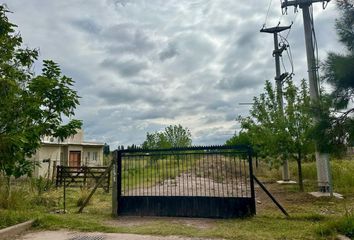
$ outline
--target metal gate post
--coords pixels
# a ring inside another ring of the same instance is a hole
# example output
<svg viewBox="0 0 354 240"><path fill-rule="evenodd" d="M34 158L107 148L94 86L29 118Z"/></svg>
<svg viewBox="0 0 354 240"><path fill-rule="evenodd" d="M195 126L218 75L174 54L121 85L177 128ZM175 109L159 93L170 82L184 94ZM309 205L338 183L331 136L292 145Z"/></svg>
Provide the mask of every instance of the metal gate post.
<svg viewBox="0 0 354 240"><path fill-rule="evenodd" d="M119 201L121 197L122 189L122 153L121 151L117 151L117 199L116 197L117 205L117 214L118 216L119 206Z"/></svg>
<svg viewBox="0 0 354 240"><path fill-rule="evenodd" d="M256 206L255 193L253 172L252 155L253 153L251 148L248 149L248 153L249 171L249 176L251 192L252 204L252 209L251 208L252 214L256 214Z"/></svg>
<svg viewBox="0 0 354 240"><path fill-rule="evenodd" d="M112 158L113 163L112 178L112 216L116 217L118 214L118 205L117 188L117 180L118 182L117 173L117 168L118 156L118 152L116 149L113 154L113 160Z"/></svg>

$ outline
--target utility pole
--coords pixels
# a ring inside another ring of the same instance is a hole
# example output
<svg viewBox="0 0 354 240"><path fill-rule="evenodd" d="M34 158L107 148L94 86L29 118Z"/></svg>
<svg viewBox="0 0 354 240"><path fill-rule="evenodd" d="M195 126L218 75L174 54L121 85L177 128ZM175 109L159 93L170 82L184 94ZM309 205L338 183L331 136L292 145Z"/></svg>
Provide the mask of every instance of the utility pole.
<svg viewBox="0 0 354 240"><path fill-rule="evenodd" d="M292 1L284 0L281 5L282 9L287 9L288 6L299 7L302 9L304 29L306 49L309 84L310 96L312 103L317 104L320 99L319 93L318 78L318 70L317 68L314 50L313 29L312 22L313 24L313 19L311 19L310 11L309 9L312 3L318 2L322 2L323 7L331 0L294 0ZM319 152L316 143L316 157L317 175L319 191L333 194L332 187L330 171L329 162L329 154ZM315 121L318 121L319 116L315 116Z"/></svg>
<svg viewBox="0 0 354 240"><path fill-rule="evenodd" d="M283 113L283 97L282 84L284 80L284 79L290 74L286 72L281 74L280 63L280 57L282 56L282 52L288 47L285 44L281 46L279 46L278 37L278 33L291 28L291 24L290 26L279 26L268 28L262 28L259 32L269 33L273 34L274 38L274 48L273 55L275 58L275 63L276 73L275 80L276 84L277 100L278 108L282 115ZM282 177L284 182L289 182L290 179L289 174L289 170L288 159L283 159L283 163L282 168L283 166Z"/></svg>

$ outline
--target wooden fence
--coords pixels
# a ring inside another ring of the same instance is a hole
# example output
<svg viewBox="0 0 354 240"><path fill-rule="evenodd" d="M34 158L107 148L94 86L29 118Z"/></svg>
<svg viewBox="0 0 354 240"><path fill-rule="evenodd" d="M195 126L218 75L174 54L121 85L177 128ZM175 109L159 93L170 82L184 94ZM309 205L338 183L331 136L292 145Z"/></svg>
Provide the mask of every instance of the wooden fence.
<svg viewBox="0 0 354 240"><path fill-rule="evenodd" d="M65 187L81 187L88 186L86 187L94 186L105 172L108 167L91 167L83 166L79 167L57 166L56 171L56 187L62 186L65 182ZM99 187L103 188L107 192L109 192L110 182L110 173L105 176L105 180L101 183Z"/></svg>

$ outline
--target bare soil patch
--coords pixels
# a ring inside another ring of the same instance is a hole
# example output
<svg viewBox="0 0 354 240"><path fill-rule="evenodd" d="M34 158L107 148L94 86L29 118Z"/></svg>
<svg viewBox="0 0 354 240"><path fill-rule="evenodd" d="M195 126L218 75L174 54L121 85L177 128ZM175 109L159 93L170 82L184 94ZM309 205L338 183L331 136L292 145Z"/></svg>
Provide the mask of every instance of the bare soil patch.
<svg viewBox="0 0 354 240"><path fill-rule="evenodd" d="M218 220L217 219L213 219L191 218L186 218L164 217L146 217L126 216L122 216L114 220L110 220L105 222L107 225L115 227L127 227L142 226L155 223L158 222L164 221L180 225L183 225L200 229L208 229L216 226L216 224Z"/></svg>

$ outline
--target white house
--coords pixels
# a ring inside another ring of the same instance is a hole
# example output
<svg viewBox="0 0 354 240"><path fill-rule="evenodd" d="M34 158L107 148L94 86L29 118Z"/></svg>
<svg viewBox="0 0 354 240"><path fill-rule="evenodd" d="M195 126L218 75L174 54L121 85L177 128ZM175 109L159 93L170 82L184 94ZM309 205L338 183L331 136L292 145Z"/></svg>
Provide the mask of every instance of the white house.
<svg viewBox="0 0 354 240"><path fill-rule="evenodd" d="M42 176L43 177L51 177L55 170L55 166L60 165L68 166L72 167L89 166L103 166L103 152L104 144L95 142L88 142L83 140L83 131L79 129L78 133L68 138L61 142L59 139L47 136L43 137L41 142L41 146L32 157L30 158L38 163L33 172L33 176L36 177Z"/></svg>

